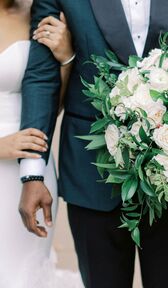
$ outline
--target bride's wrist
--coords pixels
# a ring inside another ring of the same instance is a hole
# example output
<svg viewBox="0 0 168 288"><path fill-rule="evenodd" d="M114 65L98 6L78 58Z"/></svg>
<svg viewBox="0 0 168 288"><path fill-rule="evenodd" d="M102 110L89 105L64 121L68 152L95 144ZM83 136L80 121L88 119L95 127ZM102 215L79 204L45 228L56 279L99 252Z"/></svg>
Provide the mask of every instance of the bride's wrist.
<svg viewBox="0 0 168 288"><path fill-rule="evenodd" d="M60 62L61 67L62 66L65 66L73 62L76 56L76 53L73 53L71 57L67 58L68 59L62 62Z"/></svg>

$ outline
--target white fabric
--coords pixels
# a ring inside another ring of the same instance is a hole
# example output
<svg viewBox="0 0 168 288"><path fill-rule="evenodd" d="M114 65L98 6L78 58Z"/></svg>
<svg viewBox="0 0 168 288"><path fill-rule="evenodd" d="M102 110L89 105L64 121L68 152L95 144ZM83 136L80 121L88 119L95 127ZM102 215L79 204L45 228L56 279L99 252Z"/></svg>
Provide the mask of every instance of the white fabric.
<svg viewBox="0 0 168 288"><path fill-rule="evenodd" d="M31 175L36 176L40 175L43 176L45 172L46 164L44 159L23 159L20 164L20 178L24 177L25 175L27 176Z"/></svg>
<svg viewBox="0 0 168 288"><path fill-rule="evenodd" d="M0 231L1 235L0 244L0 288L81 288L79 275L68 271L60 271L55 269L55 265L49 257L54 228L48 230L49 235L47 239L38 238L26 230L21 220L18 210L18 206L21 193L21 185L19 177L19 166L17 161L8 161L0 160L0 191L1 195L0 208ZM18 41L0 54L0 137L16 132L19 128L20 124L21 97L20 90L21 84L27 62L29 50L29 41ZM49 163L45 171L45 182L51 193L54 201L53 208L53 218L55 221L57 206L57 192L56 177L53 158L50 156ZM38 215L38 220L43 224L43 217L40 211Z"/></svg>
<svg viewBox="0 0 168 288"><path fill-rule="evenodd" d="M150 12L150 8L151 0L121 0L125 13L129 27L132 37L138 56L142 56L147 36L149 25Z"/></svg>

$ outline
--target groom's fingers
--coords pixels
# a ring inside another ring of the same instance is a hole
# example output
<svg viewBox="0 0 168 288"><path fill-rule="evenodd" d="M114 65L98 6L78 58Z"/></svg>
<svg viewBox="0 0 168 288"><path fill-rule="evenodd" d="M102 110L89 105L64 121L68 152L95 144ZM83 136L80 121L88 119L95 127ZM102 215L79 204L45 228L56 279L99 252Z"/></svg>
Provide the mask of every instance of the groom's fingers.
<svg viewBox="0 0 168 288"><path fill-rule="evenodd" d="M37 222L35 216L34 217L33 213L29 214L27 214L26 217L26 224L28 231L34 234L35 234L40 237L47 237L47 233L44 227L38 226L37 227Z"/></svg>
<svg viewBox="0 0 168 288"><path fill-rule="evenodd" d="M42 206L44 217L45 224L49 227L52 227L52 211L51 209L52 203L47 203L49 204L43 204Z"/></svg>

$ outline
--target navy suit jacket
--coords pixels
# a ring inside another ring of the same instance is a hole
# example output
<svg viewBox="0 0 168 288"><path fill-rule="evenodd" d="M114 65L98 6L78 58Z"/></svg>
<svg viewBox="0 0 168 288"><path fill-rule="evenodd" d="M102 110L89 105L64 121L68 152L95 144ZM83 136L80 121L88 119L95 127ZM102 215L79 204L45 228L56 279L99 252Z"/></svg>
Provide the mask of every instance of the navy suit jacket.
<svg viewBox="0 0 168 288"><path fill-rule="evenodd" d="M83 87L81 83L80 76L90 82L93 82L93 77L97 72L94 66L90 64L84 64L85 60L89 60L91 54L95 54L104 56L105 50L112 49L123 63L127 63L129 55L136 54L136 52L120 0L34 0L32 11L32 18L31 33L35 30L39 21L43 18L50 15L58 18L61 10L65 12L69 27L72 33L76 55L65 99L65 114L62 125L61 133L59 161L59 194L69 203L93 209L105 211L109 211L115 208L120 202L120 197L114 195L118 187L96 182L100 178L95 167L90 163L95 161L96 156L95 152L89 152L84 149L86 143L74 137L77 135L85 135L89 133L90 125L95 118L96 112L92 106L86 101L86 97L82 92ZM34 127L42 130L49 136L49 144L51 144L53 134L56 121L59 104L60 80L60 66L46 47L37 43L36 41L32 41L30 49L30 54L28 64L23 82L22 95L23 93L23 102L21 128ZM158 40L160 31L168 31L168 0L151 0L150 23L147 39L144 51L144 56L152 48L158 47ZM48 152L42 155L48 162Z"/></svg>

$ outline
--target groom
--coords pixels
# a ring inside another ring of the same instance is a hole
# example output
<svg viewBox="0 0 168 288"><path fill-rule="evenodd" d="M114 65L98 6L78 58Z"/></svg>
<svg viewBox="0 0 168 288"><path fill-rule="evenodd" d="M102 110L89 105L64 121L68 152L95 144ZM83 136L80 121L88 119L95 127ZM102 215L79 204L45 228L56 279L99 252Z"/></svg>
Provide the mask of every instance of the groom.
<svg viewBox="0 0 168 288"><path fill-rule="evenodd" d="M76 53L76 58L73 66L65 100L65 113L62 126L60 145L59 184L59 193L68 204L68 215L78 257L82 278L86 288L131 288L134 268L135 247L127 231L118 229L120 222L120 199L115 195L118 188L96 182L99 178L96 168L89 163L95 162L95 152L85 152L83 141L74 137L78 135L87 135L92 121L96 118L96 112L88 102L82 92L83 87L81 83L80 76L89 82L93 82L93 77L98 71L90 64L83 64L93 54L105 56L105 50L112 49L122 63L127 64L129 55L138 53L139 56L146 55L150 49L157 47L160 31L168 31L168 0L137 0L133 1L111 0L34 0L32 11L32 32L36 29L40 19L50 15L58 18L61 10L65 13L73 38L73 42ZM60 67L48 49L32 40L28 65L23 83L23 104L21 128L35 127L44 131L48 136L49 146L51 143L59 105ZM145 217L141 228L141 241L143 249L139 251L141 264L143 283L145 288L167 288L168 254L168 215L166 211L161 220L150 228L148 226L148 221ZM45 153L42 159L35 161L21 160L21 175L29 180L23 186L21 208L24 223L30 231L41 236L45 236L45 231L39 231L33 221L32 207L37 208L46 196L46 218L49 225L51 221L51 200L42 180L49 153Z"/></svg>

